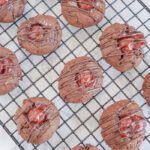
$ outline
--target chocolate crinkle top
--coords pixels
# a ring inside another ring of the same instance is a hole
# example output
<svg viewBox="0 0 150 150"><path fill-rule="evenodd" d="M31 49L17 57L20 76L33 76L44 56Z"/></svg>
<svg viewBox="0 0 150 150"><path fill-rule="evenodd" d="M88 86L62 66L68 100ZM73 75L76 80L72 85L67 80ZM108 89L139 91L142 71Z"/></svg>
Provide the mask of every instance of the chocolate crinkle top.
<svg viewBox="0 0 150 150"><path fill-rule="evenodd" d="M0 22L11 22L15 21L16 18L21 16L23 13L25 7L25 3L26 5L27 0L0 0Z"/></svg>
<svg viewBox="0 0 150 150"><path fill-rule="evenodd" d="M59 80L59 88L61 97L67 102L80 103L85 102L89 100L101 90L102 86L103 76L101 67L93 60L91 58L87 57L79 57L67 63L61 73Z"/></svg>
<svg viewBox="0 0 150 150"><path fill-rule="evenodd" d="M74 150L100 150L98 148L89 144L88 144L84 146L77 146L71 149Z"/></svg>
<svg viewBox="0 0 150 150"><path fill-rule="evenodd" d="M24 100L23 105L22 107L18 109L16 113L15 118L17 125L18 130L21 136L28 142L34 144L39 144L47 141L52 135L55 132L59 125L59 113L57 109L54 104L46 99L42 98L31 98L27 100Z"/></svg>
<svg viewBox="0 0 150 150"><path fill-rule="evenodd" d="M61 2L62 8L62 13L63 15L70 24L77 27L81 28L85 28L96 24L100 22L103 19L105 11L105 4L104 0L62 0L62 4Z"/></svg>
<svg viewBox="0 0 150 150"><path fill-rule="evenodd" d="M143 58L143 51L142 49L146 46L146 42L144 36L144 35L142 32L138 31L133 27L128 25L129 24L121 24L117 23L110 26L104 30L100 39L100 46L102 53L104 59L110 64L118 70L122 72L126 71L135 67L138 66L141 62Z"/></svg>
<svg viewBox="0 0 150 150"><path fill-rule="evenodd" d="M148 73L145 78L144 80L143 87L143 95L147 102L150 107L150 73Z"/></svg>
<svg viewBox="0 0 150 150"><path fill-rule="evenodd" d="M49 53L55 50L59 45L61 40L62 34L61 28L58 21L53 16L40 15L30 18L26 21L20 26L17 34L18 40L20 45L31 53L34 54L40 55Z"/></svg>
<svg viewBox="0 0 150 150"><path fill-rule="evenodd" d="M129 100L122 100L112 105L105 110L104 111L100 120L100 125L102 128L102 135L107 144L113 149L116 150L133 150L138 149L141 144L143 141L146 130L145 129L147 124L142 111L141 109L136 103L128 101Z"/></svg>

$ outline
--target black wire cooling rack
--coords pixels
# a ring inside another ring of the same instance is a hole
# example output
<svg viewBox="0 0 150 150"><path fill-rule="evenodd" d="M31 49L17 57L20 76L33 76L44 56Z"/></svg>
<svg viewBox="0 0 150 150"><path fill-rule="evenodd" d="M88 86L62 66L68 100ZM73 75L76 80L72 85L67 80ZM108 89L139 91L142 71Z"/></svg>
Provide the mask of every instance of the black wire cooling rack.
<svg viewBox="0 0 150 150"><path fill-rule="evenodd" d="M104 29L109 25L116 22L124 23L125 22L134 26L145 34L147 41L150 40L150 10L141 0L106 0L107 5L105 17L102 22L95 26L85 29L77 29L68 24L64 19L61 13L61 6L59 0L29 0L24 15L12 24L0 24L0 40L1 46L9 48L16 53L23 70L23 79L20 83L19 87L7 95L0 97L0 123L6 131L18 146L21 150L69 150L76 145L89 143L99 147L102 150L108 150L110 149L105 143L100 133L99 123L99 119L104 108L118 100L125 99L131 99L135 101L143 108L148 124L146 137L140 150L150 150L150 116L149 109L142 96L141 87L145 76L150 70L150 41L144 51L145 55L144 60L140 66L126 73L120 73L105 62L101 56L98 44L99 44L99 37ZM102 66L104 73L104 82L102 91L97 94L92 100L84 104L67 104L63 102L59 95L58 86L58 77L66 62L76 57L86 55L87 55L93 58ZM61 122L59 128L52 138L48 142L41 145L34 145L28 144L21 138L16 129L16 125L14 119L15 110L22 105L23 100L29 97L33 97L36 96L43 96L53 101L59 109L61 116ZM38 14L54 15L58 19L61 25L63 33L63 37L61 45L54 53L44 56L34 56L28 53L19 47L16 38L16 33L20 24L28 18Z"/></svg>

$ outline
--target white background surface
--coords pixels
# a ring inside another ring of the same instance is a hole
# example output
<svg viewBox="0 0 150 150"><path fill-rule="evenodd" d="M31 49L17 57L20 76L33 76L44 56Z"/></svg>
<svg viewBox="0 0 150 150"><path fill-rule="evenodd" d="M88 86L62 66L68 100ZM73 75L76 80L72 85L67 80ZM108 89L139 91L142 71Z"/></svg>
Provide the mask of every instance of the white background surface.
<svg viewBox="0 0 150 150"><path fill-rule="evenodd" d="M150 9L150 1L148 0L142 0L145 4L149 6Z"/></svg>
<svg viewBox="0 0 150 150"><path fill-rule="evenodd" d="M0 150L16 150L20 149L18 148L17 147L15 144L3 129L0 127ZM143 0L143 1L147 6L148 4L150 8L150 0ZM144 147L142 149L144 150L149 150L149 148L147 149L146 144L142 146Z"/></svg>
<svg viewBox="0 0 150 150"><path fill-rule="evenodd" d="M3 150L19 150L19 149L12 140L2 127L0 125L0 149Z"/></svg>

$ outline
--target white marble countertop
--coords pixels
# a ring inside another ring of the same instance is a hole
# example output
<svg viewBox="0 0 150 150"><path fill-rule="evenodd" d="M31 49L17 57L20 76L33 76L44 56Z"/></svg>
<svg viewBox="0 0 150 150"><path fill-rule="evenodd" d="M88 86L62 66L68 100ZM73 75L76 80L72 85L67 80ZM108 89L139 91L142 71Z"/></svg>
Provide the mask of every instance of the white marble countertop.
<svg viewBox="0 0 150 150"><path fill-rule="evenodd" d="M16 145L4 130L1 126L0 128L0 149L3 150L19 150L19 149ZM150 1L148 0L143 0L144 3L150 7ZM141 150L147 150L150 149L146 147L146 143L145 145L143 145Z"/></svg>

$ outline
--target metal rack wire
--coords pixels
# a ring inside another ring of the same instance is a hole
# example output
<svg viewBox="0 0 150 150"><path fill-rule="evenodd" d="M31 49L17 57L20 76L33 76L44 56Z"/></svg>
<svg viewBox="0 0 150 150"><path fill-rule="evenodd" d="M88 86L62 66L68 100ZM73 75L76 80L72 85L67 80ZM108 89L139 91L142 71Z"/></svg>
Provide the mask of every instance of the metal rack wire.
<svg viewBox="0 0 150 150"><path fill-rule="evenodd" d="M85 29L78 29L71 26L65 21L61 13L60 0L52 0L36 1L29 0L24 15L12 24L0 24L0 36L1 46L9 48L16 53L18 57L23 70L23 81L21 82L19 87L7 95L0 98L0 123L6 131L18 146L22 150L68 150L78 144L83 144L90 143L97 146L102 150L108 150L110 149L105 143L100 134L99 121L100 116L104 108L118 100L125 98L135 100L144 110L148 124L149 124L143 145L150 147L150 120L149 109L142 95L141 87L144 77L149 71L150 62L149 58L150 54L150 44L144 49L145 57L141 65L135 69L125 73L120 73L105 62L101 56L98 44L99 44L98 39L104 29L109 25L115 22L119 22L121 23L126 22L134 26L138 29L145 33L146 38L150 40L150 9L140 0L106 0L107 5L105 19L100 23L93 27ZM102 91L97 94L92 100L84 104L67 104L63 102L59 95L58 86L58 79L60 72L67 61L79 56L82 56L87 55L94 59L102 66L104 73L104 83ZM61 123L56 133L47 143L40 145L34 145L28 144L21 138L16 129L16 125L14 121L14 114L16 109L21 106L23 99L35 96L43 96L53 101L59 109L61 116ZM44 14L56 16L61 25L63 33L63 37L61 45L54 53L40 57L31 55L19 47L16 38L17 29L21 23L28 18L38 14Z"/></svg>

